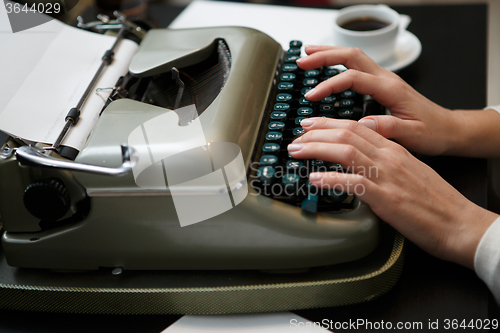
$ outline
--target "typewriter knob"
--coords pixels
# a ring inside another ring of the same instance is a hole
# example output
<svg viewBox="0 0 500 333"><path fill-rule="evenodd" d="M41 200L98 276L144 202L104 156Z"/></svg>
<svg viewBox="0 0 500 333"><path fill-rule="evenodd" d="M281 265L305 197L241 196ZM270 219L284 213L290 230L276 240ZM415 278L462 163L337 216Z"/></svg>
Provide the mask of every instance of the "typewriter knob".
<svg viewBox="0 0 500 333"><path fill-rule="evenodd" d="M62 181L56 178L49 178L51 179L38 180L28 185L25 191L23 199L26 209L34 216L45 221L54 221L64 216L67 212L71 204L71 200L68 192Z"/></svg>

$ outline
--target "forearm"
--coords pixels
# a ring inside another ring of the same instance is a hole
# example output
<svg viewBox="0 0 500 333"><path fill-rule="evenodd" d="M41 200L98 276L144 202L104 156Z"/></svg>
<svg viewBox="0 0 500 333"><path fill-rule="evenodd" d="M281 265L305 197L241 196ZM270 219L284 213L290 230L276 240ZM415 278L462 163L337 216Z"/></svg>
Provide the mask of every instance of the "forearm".
<svg viewBox="0 0 500 333"><path fill-rule="evenodd" d="M453 128L450 132L447 148L444 154L449 155L469 157L500 157L500 115L497 111L489 109L490 110L456 110L449 112L453 119Z"/></svg>

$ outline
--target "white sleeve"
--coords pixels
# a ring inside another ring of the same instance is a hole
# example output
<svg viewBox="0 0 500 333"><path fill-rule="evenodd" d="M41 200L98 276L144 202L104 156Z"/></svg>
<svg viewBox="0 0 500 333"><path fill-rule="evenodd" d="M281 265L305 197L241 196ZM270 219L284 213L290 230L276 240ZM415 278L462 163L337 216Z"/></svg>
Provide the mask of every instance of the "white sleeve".
<svg viewBox="0 0 500 333"><path fill-rule="evenodd" d="M486 284L495 297L496 302L500 305L500 216L488 229L481 240L476 251L474 263L475 270L477 274Z"/></svg>
<svg viewBox="0 0 500 333"><path fill-rule="evenodd" d="M484 108L484 110L491 109L492 109L500 113L500 105L495 105L497 106L488 106Z"/></svg>

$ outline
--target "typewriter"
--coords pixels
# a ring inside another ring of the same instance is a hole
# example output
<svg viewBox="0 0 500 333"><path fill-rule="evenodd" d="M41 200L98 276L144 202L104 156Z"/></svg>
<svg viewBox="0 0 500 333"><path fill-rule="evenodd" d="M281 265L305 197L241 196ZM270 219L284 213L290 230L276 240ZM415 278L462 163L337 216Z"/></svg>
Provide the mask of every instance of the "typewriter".
<svg viewBox="0 0 500 333"><path fill-rule="evenodd" d="M83 149L72 155L64 152L64 141L54 149L47 149L46 144L26 145L12 137L7 138L0 155L0 213L3 232L1 244L9 266L58 270L90 270L119 267L125 270L285 270L324 266L355 261L368 255L378 247L380 222L367 205L354 196L337 190L321 191L307 184L307 175L312 171L348 171L334 161L292 160L285 149L292 139L304 133L299 123L302 119L314 116L357 120L367 115L383 113L385 109L369 98L348 90L312 104L302 96L320 82L338 74L342 69L330 66L303 72L295 63L301 52L301 42L292 40L287 51L263 32L240 26L182 30L152 29L145 34L125 76L120 77Z"/></svg>

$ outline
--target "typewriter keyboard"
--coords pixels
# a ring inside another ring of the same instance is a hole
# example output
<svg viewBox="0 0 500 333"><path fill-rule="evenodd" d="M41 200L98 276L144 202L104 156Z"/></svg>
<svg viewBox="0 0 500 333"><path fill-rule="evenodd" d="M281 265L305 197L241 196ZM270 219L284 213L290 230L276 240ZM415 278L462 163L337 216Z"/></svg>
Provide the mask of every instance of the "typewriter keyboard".
<svg viewBox="0 0 500 333"><path fill-rule="evenodd" d="M290 42L290 48L285 54L277 75L277 83L267 111L264 116L259 138L257 142L255 162L253 166L255 182L260 194L300 207L306 212L313 213L320 211L345 211L353 209L353 197L340 189L318 189L310 185L308 178L309 173L315 171L326 171L349 172L349 169L331 161L315 160L293 160L287 151L287 147L296 137L306 133L300 125L301 120L311 117L321 117L357 120L370 114L380 114L385 110L378 103L366 96L358 94L351 90L347 90L327 97L319 102L310 102L303 96L311 89L321 82L341 73L342 69L335 67L325 67L304 71L297 66L296 61L300 56L302 43L295 40Z"/></svg>

